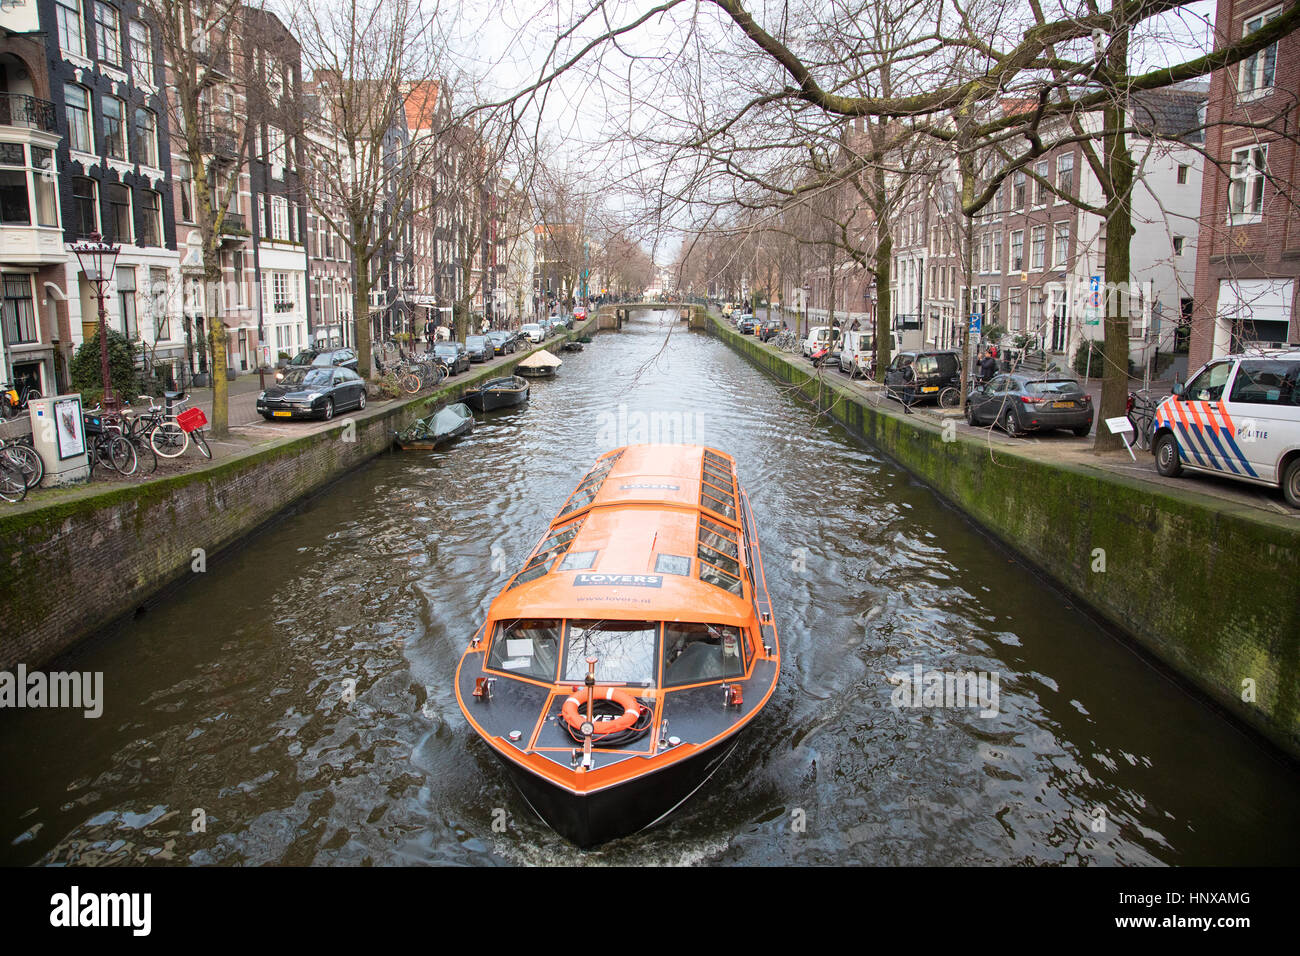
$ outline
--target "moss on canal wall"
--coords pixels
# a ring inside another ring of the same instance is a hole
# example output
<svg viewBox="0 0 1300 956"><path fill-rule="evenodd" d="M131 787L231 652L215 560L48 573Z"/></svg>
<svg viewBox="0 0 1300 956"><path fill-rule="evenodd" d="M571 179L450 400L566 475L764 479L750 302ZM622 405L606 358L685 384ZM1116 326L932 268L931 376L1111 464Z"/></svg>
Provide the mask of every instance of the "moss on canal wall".
<svg viewBox="0 0 1300 956"><path fill-rule="evenodd" d="M817 374L808 366L739 334L711 317L712 332L758 367L813 400L849 430L883 451L1159 660L1293 756L1300 756L1300 526L1294 519L1198 494L1190 481L1187 488L1168 488L1096 469L1047 461L956 433L946 442L941 428L930 421L876 409L838 373Z"/></svg>
<svg viewBox="0 0 1300 956"><path fill-rule="evenodd" d="M339 417L331 427L298 437L280 439L187 472L137 484L62 488L35 502L0 511L0 659L0 670L11 670L19 663L38 668L121 616L131 612L165 586L195 573L196 549L201 549L205 561L242 539L283 511L391 446L393 434L429 412L438 402L455 401L467 388L513 371L514 363L541 348L554 347L562 338L520 353L514 361L466 372L429 394ZM567 335L572 338L592 330L592 319Z"/></svg>

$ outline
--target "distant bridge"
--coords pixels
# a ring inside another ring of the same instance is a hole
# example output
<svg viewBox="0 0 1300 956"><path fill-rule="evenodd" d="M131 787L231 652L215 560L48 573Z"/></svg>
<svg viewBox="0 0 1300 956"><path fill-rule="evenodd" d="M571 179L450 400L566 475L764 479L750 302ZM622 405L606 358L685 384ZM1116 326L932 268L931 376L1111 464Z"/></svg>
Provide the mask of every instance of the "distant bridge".
<svg viewBox="0 0 1300 956"><path fill-rule="evenodd" d="M691 328L705 328L705 307L681 302L646 301L603 304L597 311L597 329L619 329L633 311L651 310L675 312L681 321L688 321Z"/></svg>

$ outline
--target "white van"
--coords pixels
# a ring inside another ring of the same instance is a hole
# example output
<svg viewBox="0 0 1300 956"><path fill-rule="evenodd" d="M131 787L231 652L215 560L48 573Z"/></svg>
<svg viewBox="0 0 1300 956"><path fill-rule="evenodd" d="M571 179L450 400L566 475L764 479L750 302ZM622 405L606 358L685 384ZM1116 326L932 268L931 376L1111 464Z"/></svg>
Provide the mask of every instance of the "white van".
<svg viewBox="0 0 1300 956"><path fill-rule="evenodd" d="M1176 477L1184 470L1210 473L1247 482L1280 488L1289 505L1300 509L1300 348L1231 355L1210 361L1171 396L1163 400L1156 410L1152 446L1157 470L1166 477Z"/></svg>
<svg viewBox="0 0 1300 956"><path fill-rule="evenodd" d="M814 352L826 347L833 345L833 333L831 327L810 327L807 337L802 342L802 353L804 357L810 357Z"/></svg>
<svg viewBox="0 0 1300 956"><path fill-rule="evenodd" d="M839 359L840 370L849 374L851 378L859 376L870 377L875 357L875 329L844 332ZM890 356L896 354L901 348L897 334L890 334Z"/></svg>

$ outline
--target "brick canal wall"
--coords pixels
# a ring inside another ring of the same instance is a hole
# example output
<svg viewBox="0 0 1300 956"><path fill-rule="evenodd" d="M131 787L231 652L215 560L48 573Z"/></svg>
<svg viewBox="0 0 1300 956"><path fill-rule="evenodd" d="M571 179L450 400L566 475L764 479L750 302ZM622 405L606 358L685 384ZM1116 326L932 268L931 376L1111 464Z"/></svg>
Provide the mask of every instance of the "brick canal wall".
<svg viewBox="0 0 1300 956"><path fill-rule="evenodd" d="M0 671L11 670L19 663L38 668L126 613L130 613L168 584L193 573L194 549L202 549L207 560L251 533L289 507L392 446L392 435L429 412L438 402L453 401L471 385L512 372L514 361L465 373L428 395L378 406L336 419L331 427L299 437L283 439L185 473L138 484L60 489L47 505L0 513L0 566L5 580L0 588ZM590 321L567 334L570 338L586 333L595 323ZM540 347L556 347L564 338L556 338ZM517 361L540 349L518 353Z"/></svg>
<svg viewBox="0 0 1300 956"><path fill-rule="evenodd" d="M710 316L711 332L772 377L795 387L853 433L887 454L1011 549L1021 555L1136 644L1294 757L1300 756L1300 527L1294 519L1228 503L1181 489L1170 489L1093 469L1039 460L999 447L994 461L986 443L965 435L946 442L939 426L874 408L835 371L818 376L809 365L767 348ZM1105 572L1093 571L1097 548L1104 550Z"/></svg>

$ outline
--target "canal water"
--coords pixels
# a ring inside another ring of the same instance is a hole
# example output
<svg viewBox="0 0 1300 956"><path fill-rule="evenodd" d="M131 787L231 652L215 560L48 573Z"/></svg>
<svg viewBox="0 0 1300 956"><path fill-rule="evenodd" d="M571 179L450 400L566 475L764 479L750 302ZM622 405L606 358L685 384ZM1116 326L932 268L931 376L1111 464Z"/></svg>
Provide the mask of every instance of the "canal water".
<svg viewBox="0 0 1300 956"><path fill-rule="evenodd" d="M0 712L0 863L315 864L521 863L800 864L1294 864L1300 857L1300 775L1095 624L905 473L774 384L713 339L688 332L667 313L645 312L565 361L557 379L535 383L530 406L486 417L472 435L442 453L387 454L341 480L60 666L104 673L104 716L38 710ZM698 440L735 454L758 521L784 652L784 673L770 706L720 773L662 825L582 854L538 822L460 715L451 684L457 660L487 606L597 454L620 443L654 440ZM985 706L921 698L908 706L916 666L924 674L985 673Z"/></svg>

